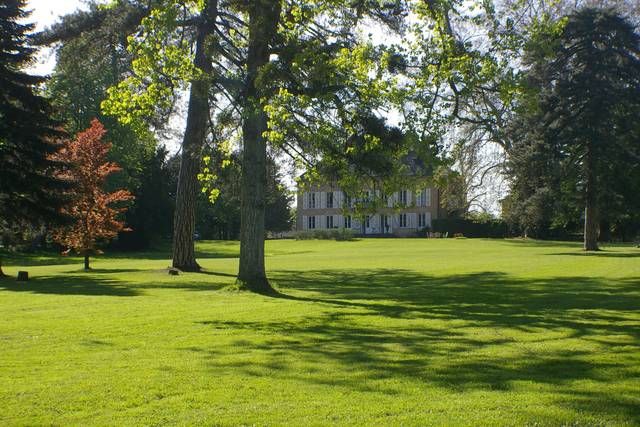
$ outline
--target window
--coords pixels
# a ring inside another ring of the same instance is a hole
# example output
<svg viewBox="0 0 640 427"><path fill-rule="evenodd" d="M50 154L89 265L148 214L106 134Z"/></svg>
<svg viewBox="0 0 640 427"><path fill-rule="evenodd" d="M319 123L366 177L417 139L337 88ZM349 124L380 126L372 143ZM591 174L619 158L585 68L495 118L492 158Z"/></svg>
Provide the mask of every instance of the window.
<svg viewBox="0 0 640 427"><path fill-rule="evenodd" d="M308 202L309 209L315 209L316 205L316 194L315 192L311 192L310 194L309 192L309 204Z"/></svg>
<svg viewBox="0 0 640 427"><path fill-rule="evenodd" d="M329 229L334 228L333 219L333 215L329 215L327 216L326 217L326 228Z"/></svg>
<svg viewBox="0 0 640 427"><path fill-rule="evenodd" d="M390 230L390 224L389 217L388 215L384 215L382 218L383 230L383 232L389 232Z"/></svg>
<svg viewBox="0 0 640 427"><path fill-rule="evenodd" d="M399 224L401 228L406 228L407 226L407 214L400 214L399 217Z"/></svg>
<svg viewBox="0 0 640 427"><path fill-rule="evenodd" d="M402 206L406 206L408 204L408 200L407 191L405 190L403 190L399 192L399 201Z"/></svg>
<svg viewBox="0 0 640 427"><path fill-rule="evenodd" d="M370 228L370 216L366 216L365 219L365 226L366 228Z"/></svg>
<svg viewBox="0 0 640 427"><path fill-rule="evenodd" d="M316 224L315 221L315 216L309 216L308 219L308 229L315 229Z"/></svg>
<svg viewBox="0 0 640 427"><path fill-rule="evenodd" d="M344 193L344 197L343 206L350 207L352 207L352 201L351 197L345 194Z"/></svg>
<svg viewBox="0 0 640 427"><path fill-rule="evenodd" d="M334 206L334 193L332 192L327 192L326 195L326 208L333 208Z"/></svg>
<svg viewBox="0 0 640 427"><path fill-rule="evenodd" d="M344 217L344 228L351 228L351 217L352 216L348 215Z"/></svg>
<svg viewBox="0 0 640 427"><path fill-rule="evenodd" d="M426 227L426 214L422 213L418 214L418 226L419 228L423 228Z"/></svg>

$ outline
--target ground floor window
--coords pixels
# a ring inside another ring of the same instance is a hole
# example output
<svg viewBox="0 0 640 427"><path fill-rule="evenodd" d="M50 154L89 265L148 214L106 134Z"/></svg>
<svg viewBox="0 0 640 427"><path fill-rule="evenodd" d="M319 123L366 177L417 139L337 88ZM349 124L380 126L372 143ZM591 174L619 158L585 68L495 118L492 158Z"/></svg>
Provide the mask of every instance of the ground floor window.
<svg viewBox="0 0 640 427"><path fill-rule="evenodd" d="M407 226L407 214L400 214L399 217L399 224L401 228L406 228Z"/></svg>
<svg viewBox="0 0 640 427"><path fill-rule="evenodd" d="M326 218L326 228L329 229L333 228L333 215L328 215Z"/></svg>
<svg viewBox="0 0 640 427"><path fill-rule="evenodd" d="M426 224L426 215L425 213L421 213L419 214L418 215L418 227L422 227L421 228L428 226Z"/></svg>
<svg viewBox="0 0 640 427"><path fill-rule="evenodd" d="M348 215L344 217L344 228L351 228L352 226L351 221L351 217L352 216Z"/></svg>
<svg viewBox="0 0 640 427"><path fill-rule="evenodd" d="M315 229L316 227L315 216L309 216L308 219L308 229Z"/></svg>
<svg viewBox="0 0 640 427"><path fill-rule="evenodd" d="M390 228L390 224L389 217L388 215L384 215L383 218L383 224L384 230L385 232L389 232Z"/></svg>
<svg viewBox="0 0 640 427"><path fill-rule="evenodd" d="M365 219L365 226L366 228L370 228L370 216L366 216Z"/></svg>

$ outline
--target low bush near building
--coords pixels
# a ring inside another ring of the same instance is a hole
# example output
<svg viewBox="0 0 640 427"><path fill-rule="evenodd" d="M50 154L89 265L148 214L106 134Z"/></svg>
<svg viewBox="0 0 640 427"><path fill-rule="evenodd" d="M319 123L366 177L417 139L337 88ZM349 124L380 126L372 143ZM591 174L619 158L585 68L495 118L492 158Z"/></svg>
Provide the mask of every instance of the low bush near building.
<svg viewBox="0 0 640 427"><path fill-rule="evenodd" d="M432 221L432 226L430 231L435 232L446 233L450 236L463 235L464 237L479 238L501 238L508 237L510 233L507 225L502 220L478 215L478 216L466 218L452 218L436 219Z"/></svg>
<svg viewBox="0 0 640 427"><path fill-rule="evenodd" d="M295 236L296 240L310 240L312 239L325 240L348 241L353 240L353 233L350 229L344 228L337 228L335 229L327 229L309 230L301 231L297 232Z"/></svg>

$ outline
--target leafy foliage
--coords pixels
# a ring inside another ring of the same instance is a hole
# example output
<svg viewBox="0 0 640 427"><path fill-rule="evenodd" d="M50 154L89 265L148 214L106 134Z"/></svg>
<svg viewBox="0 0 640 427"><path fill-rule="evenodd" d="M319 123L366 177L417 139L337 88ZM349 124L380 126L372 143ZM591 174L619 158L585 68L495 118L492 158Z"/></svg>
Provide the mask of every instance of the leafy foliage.
<svg viewBox="0 0 640 427"><path fill-rule="evenodd" d="M98 120L94 120L86 131L79 133L75 139L65 141L64 146L51 157L74 165L63 173L63 177L75 183L74 200L67 206L63 207L63 212L74 219L72 224L58 229L53 233L54 239L69 251L73 250L86 256L96 251L98 244L116 237L119 232L128 230L118 217L126 208L116 208L111 205L132 200L133 196L128 190L104 191L107 179L110 175L121 170L117 164L105 161L112 144L101 140L107 131Z"/></svg>

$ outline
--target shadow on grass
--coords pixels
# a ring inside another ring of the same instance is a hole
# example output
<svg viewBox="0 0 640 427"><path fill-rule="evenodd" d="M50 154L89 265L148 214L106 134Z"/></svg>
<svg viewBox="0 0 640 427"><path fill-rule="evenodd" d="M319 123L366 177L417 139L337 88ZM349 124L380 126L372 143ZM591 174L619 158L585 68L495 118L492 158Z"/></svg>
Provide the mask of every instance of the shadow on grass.
<svg viewBox="0 0 640 427"><path fill-rule="evenodd" d="M616 258L640 258L640 250L623 252L617 251L613 251L602 250L595 252L587 252L583 251L579 252L570 252L550 253L544 255L559 256L576 256L581 257Z"/></svg>
<svg viewBox="0 0 640 427"><path fill-rule="evenodd" d="M82 265L82 261L80 258L63 256L59 254L52 252L22 253L8 252L0 252L0 260L2 260L3 266L10 268L14 266L28 267L31 266L58 265L64 265L77 264Z"/></svg>
<svg viewBox="0 0 640 427"><path fill-rule="evenodd" d="M468 390L513 390L516 384L530 383L549 386L543 393L549 393L559 406L567 406L583 412L615 417L621 414L634 422L640 422L640 407L634 397L610 391L620 379L640 381L633 359L640 351L640 324L637 313L640 302L640 277L617 280L593 277L556 277L525 279L498 272L486 272L435 277L397 269L359 270L277 271L270 274L281 292L276 298L335 307L306 317L263 322L205 320L200 323L224 334L259 334L259 339L237 340L230 349L198 349L216 369L233 369L247 375L311 382L365 392L404 393L394 385L393 378L418 381L461 392ZM596 358L591 351L571 347L577 338L610 355ZM226 351L248 356L251 362L241 356L225 363L219 355ZM581 381L590 381L598 386L582 388ZM297 368L289 367L292 360L296 361ZM324 366L333 367L330 374Z"/></svg>
<svg viewBox="0 0 640 427"><path fill-rule="evenodd" d="M595 252L586 252L582 251L583 246L583 242L579 241L553 241L517 238L508 238L502 240L504 243L519 246L538 248L559 248L561 247L565 249L571 248L575 248L576 253L569 252L565 254L576 254L574 255L586 254L615 253L607 249L612 248L617 248L621 250L626 250L630 252L636 249L636 244L630 242L622 243L600 242L601 251Z"/></svg>
<svg viewBox="0 0 640 427"><path fill-rule="evenodd" d="M503 240L503 242L508 244L527 247L548 248L552 248L561 247L565 248L569 247L582 248L583 243L578 241L558 241L529 239L519 238L508 238Z"/></svg>
<svg viewBox="0 0 640 427"><path fill-rule="evenodd" d="M0 279L0 290L41 294L72 295L101 296L116 296L123 297L140 295L136 290L120 284L119 281L105 278L99 278L92 277L88 274L71 275L67 274L61 275L55 276L43 276L32 278L28 281L24 282L19 282L12 278L7 277Z"/></svg>
<svg viewBox="0 0 640 427"><path fill-rule="evenodd" d="M65 265L74 264L82 265L82 258L75 256L64 256L53 251L21 252L9 252L5 250L0 250L0 258L3 262L3 267L27 266ZM103 255L92 257L93 261L113 259L163 260L170 262L172 255L170 244L164 243L156 246L153 250L143 251L108 251ZM202 241L197 243L196 253L196 257L200 259L239 258L239 243L236 241Z"/></svg>
<svg viewBox="0 0 640 427"><path fill-rule="evenodd" d="M215 276L223 277L236 278L237 276L236 274L226 273L214 271L207 269L203 268L198 271L194 272L191 273L196 274Z"/></svg>

